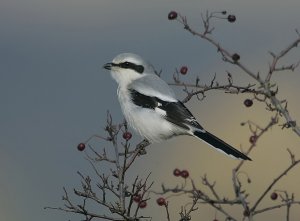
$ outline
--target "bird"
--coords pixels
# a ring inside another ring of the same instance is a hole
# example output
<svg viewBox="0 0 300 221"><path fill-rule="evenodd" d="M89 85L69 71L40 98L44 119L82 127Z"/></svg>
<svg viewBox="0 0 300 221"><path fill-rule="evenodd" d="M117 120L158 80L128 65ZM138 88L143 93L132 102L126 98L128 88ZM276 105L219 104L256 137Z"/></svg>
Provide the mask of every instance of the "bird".
<svg viewBox="0 0 300 221"><path fill-rule="evenodd" d="M198 122L191 112L181 101L177 99L171 87L156 74L155 70L151 64L145 61L139 55L131 53L121 53L114 58L111 62L105 64L103 68L109 70L112 77L118 84L117 92L120 105L124 116L129 125L143 137L151 143L161 142L170 138L182 135L188 135L198 138L218 150L234 158L245 160L251 160L247 155L239 151L216 136L204 129Z"/></svg>

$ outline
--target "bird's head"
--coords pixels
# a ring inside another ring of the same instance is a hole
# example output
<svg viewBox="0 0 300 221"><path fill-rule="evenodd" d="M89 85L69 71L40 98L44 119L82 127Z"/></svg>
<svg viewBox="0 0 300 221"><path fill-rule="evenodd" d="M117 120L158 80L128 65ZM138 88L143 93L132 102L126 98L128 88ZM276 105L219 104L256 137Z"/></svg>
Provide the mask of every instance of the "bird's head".
<svg viewBox="0 0 300 221"><path fill-rule="evenodd" d="M122 53L115 57L111 63L107 63L102 67L104 68L111 71L111 73L112 77L116 80L119 85L126 85L132 82L132 81L141 77L147 72L149 73L153 72L153 68L151 71L151 66L146 62L139 56L135 54L129 53Z"/></svg>

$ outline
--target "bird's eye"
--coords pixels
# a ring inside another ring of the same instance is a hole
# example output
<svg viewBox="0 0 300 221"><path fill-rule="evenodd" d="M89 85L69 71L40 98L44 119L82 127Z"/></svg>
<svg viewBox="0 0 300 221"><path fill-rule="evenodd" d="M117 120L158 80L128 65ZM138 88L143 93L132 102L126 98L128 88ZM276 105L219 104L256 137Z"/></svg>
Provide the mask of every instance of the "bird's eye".
<svg viewBox="0 0 300 221"><path fill-rule="evenodd" d="M123 68L129 68L131 65L131 63L129 62L124 62L122 65Z"/></svg>

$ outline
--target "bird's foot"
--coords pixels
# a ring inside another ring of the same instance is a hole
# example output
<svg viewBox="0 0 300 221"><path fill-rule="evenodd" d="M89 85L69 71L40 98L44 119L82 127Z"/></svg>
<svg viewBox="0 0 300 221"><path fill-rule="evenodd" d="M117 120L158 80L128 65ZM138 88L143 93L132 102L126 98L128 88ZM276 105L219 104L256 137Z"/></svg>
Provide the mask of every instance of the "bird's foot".
<svg viewBox="0 0 300 221"><path fill-rule="evenodd" d="M144 139L144 140L140 142L137 146L137 147L139 150L139 155L145 155L147 153L145 147L149 146L151 143L146 139Z"/></svg>

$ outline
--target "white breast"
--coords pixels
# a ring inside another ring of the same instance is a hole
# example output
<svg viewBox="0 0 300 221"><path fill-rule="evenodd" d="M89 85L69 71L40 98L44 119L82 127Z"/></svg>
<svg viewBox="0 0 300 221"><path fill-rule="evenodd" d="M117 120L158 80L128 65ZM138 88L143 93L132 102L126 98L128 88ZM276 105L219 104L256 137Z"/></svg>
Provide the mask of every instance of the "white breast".
<svg viewBox="0 0 300 221"><path fill-rule="evenodd" d="M147 108L143 108L134 104L130 99L128 95L129 93L126 88L119 88L118 93L119 101L125 118L131 127L135 129L141 136L147 139L151 142L159 142L163 140L167 139L175 135L186 134L186 132L173 124L164 119L164 113L159 113L152 109Z"/></svg>

